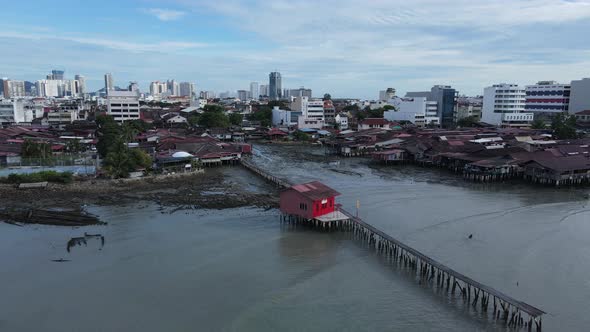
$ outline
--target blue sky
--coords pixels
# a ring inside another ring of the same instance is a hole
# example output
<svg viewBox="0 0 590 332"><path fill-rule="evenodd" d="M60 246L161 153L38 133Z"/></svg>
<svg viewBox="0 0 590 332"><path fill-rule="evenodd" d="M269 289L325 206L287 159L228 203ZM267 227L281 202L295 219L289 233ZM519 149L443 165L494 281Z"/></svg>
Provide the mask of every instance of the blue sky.
<svg viewBox="0 0 590 332"><path fill-rule="evenodd" d="M42 78L53 69L65 69L66 76L85 75L90 89L102 88L104 72L112 72L116 85L125 86L129 80L137 80L145 90L150 81L172 79L195 82L198 89L219 91L247 89L250 81L268 82L268 72L278 69L283 75L283 86L293 88L304 86L312 88L318 97L327 91L336 97L375 98L382 89L394 86L399 92L425 90L436 84L449 84L468 95L481 94L484 86L501 82L528 84L541 80L555 80L563 82L590 76L590 0L456 0L452 1L430 0L399 1L395 0L276 0L171 0L167 1L131 0L72 1L68 0L7 1L0 9L0 76L34 81Z"/></svg>

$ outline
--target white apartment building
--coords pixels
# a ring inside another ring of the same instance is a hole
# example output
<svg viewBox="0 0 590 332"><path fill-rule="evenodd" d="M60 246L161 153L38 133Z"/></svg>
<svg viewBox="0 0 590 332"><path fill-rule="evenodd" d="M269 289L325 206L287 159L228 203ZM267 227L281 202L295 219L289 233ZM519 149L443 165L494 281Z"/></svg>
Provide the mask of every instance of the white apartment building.
<svg viewBox="0 0 590 332"><path fill-rule="evenodd" d="M111 91L107 98L107 110L108 114L112 116L115 121L122 122L132 120L136 120L140 118L140 113L139 96L136 91Z"/></svg>
<svg viewBox="0 0 590 332"><path fill-rule="evenodd" d="M3 88L4 98L8 98L23 97L26 95L25 92L25 82L23 81L19 81L4 79L3 82Z"/></svg>
<svg viewBox="0 0 590 332"><path fill-rule="evenodd" d="M513 127L527 127L533 120L534 114L530 112L525 112L526 94L525 90L516 84L509 84L503 83L484 88L483 106L482 109L482 121L496 126Z"/></svg>
<svg viewBox="0 0 590 332"><path fill-rule="evenodd" d="M571 88L571 84L560 84L554 81L541 81L534 85L527 85L525 91L526 95L525 108L526 112L543 113L553 113L568 112L569 107Z"/></svg>
<svg viewBox="0 0 590 332"><path fill-rule="evenodd" d="M57 126L65 124L69 124L73 122L78 119L78 111L73 109L61 109L47 113L47 119L49 124L53 126Z"/></svg>
<svg viewBox="0 0 590 332"><path fill-rule="evenodd" d="M298 125L300 129L305 128L321 129L325 125L324 108L324 104L323 100L319 99L311 100L307 97L296 97L291 104L291 110L302 113L298 120Z"/></svg>
<svg viewBox="0 0 590 332"><path fill-rule="evenodd" d="M258 82L251 82L250 85L250 94L252 99L255 100L259 100L260 93L259 84Z"/></svg>
<svg viewBox="0 0 590 332"><path fill-rule="evenodd" d="M155 81L150 83L150 94L155 97L159 97L165 94L167 94L168 90L168 86L166 82Z"/></svg>
<svg viewBox="0 0 590 332"><path fill-rule="evenodd" d="M408 121L418 126L422 127L430 124L439 125L440 119L437 112L437 101L430 101L425 97L405 97L403 98L395 98L390 101L389 105L394 106L395 110L384 111L384 118L390 121Z"/></svg>
<svg viewBox="0 0 590 332"><path fill-rule="evenodd" d="M9 124L30 123L35 117L35 112L34 108L27 107L28 102L24 99L16 99L10 100L6 99L4 100L0 100L0 124Z"/></svg>
<svg viewBox="0 0 590 332"><path fill-rule="evenodd" d="M580 80L575 80L571 82L571 93L569 107L569 113L572 114L578 113L586 110L590 110L590 78L584 78Z"/></svg>

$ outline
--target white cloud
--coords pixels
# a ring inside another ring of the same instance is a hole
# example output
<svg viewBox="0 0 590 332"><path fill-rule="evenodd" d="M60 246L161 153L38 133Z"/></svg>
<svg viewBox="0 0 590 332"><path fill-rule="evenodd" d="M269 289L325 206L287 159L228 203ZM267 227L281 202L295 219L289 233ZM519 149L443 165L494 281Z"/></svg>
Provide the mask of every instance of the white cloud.
<svg viewBox="0 0 590 332"><path fill-rule="evenodd" d="M149 8L151 9L146 9L145 12L154 16L158 19L162 21L172 21L177 20L185 16L187 12L176 10L165 9L159 8Z"/></svg>
<svg viewBox="0 0 590 332"><path fill-rule="evenodd" d="M149 43L144 43L123 41L115 39L94 37L88 37L68 36L64 34L44 34L31 32L31 33L24 32L24 33L4 31L0 31L0 37L33 40L56 40L69 41L87 45L134 52L148 52L171 53L199 48L203 48L209 45L205 43L178 41L157 41Z"/></svg>

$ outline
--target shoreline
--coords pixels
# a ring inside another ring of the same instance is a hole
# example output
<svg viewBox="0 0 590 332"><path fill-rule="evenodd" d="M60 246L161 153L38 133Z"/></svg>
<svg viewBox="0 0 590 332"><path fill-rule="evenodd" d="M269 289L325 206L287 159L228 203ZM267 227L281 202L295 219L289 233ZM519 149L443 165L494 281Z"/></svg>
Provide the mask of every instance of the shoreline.
<svg viewBox="0 0 590 332"><path fill-rule="evenodd" d="M224 180L231 180L231 175L224 174L223 168L213 168L199 172L173 174L131 179L119 179L115 180L99 179L78 180L70 184L62 184L50 183L46 189L18 189L10 184L0 184L0 201L5 208L55 208L78 209L86 205L97 205L101 206L118 205L141 201L149 201L157 203L162 207L172 207L176 210L202 208L211 209L219 209L249 206L266 207L278 207L278 197L272 190L267 193L257 193L249 191L237 182Z"/></svg>

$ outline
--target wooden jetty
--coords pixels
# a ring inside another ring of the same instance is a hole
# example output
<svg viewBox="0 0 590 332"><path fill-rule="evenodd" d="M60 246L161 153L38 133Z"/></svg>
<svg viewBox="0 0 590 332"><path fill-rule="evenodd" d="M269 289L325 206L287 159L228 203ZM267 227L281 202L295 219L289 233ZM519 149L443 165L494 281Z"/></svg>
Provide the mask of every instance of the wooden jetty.
<svg viewBox="0 0 590 332"><path fill-rule="evenodd" d="M327 217L324 221L318 218L308 219L287 215L282 215L282 220L326 231L351 231L355 239L361 240L378 253L412 271L421 282L432 283L436 288L461 298L475 309L479 306L480 310L494 320L501 322L512 328L524 328L530 330L542 331L542 316L545 312L533 306L518 300L491 287L480 283L412 248L338 206L339 216L334 218ZM287 188L291 186L290 181L274 176L249 162L243 160L241 165L281 188ZM490 305L494 306L490 315Z"/></svg>

